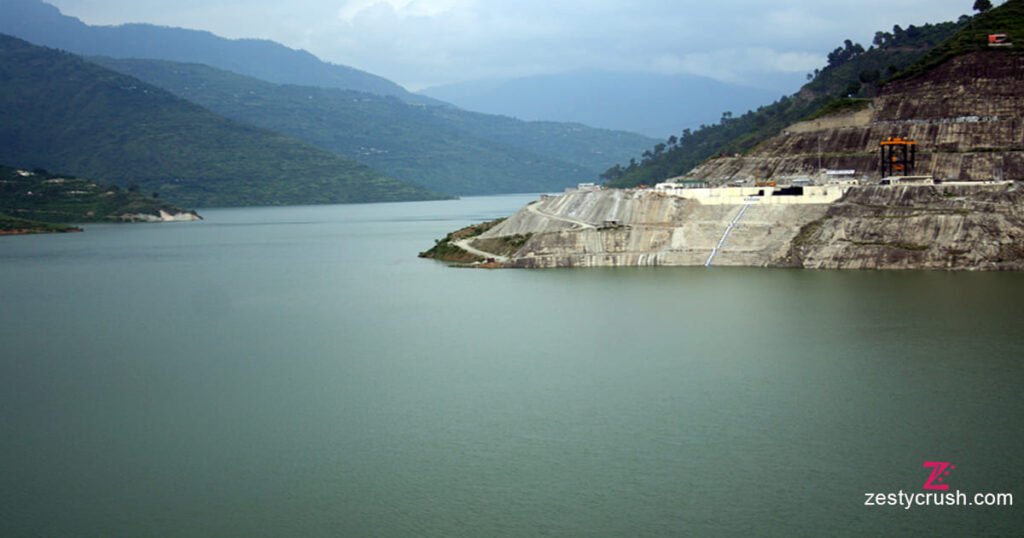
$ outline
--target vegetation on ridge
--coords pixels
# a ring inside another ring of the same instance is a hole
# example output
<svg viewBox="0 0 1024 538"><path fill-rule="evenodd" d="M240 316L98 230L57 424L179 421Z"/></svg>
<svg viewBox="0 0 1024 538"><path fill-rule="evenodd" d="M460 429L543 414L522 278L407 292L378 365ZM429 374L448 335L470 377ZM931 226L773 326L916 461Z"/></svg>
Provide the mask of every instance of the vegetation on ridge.
<svg viewBox="0 0 1024 538"><path fill-rule="evenodd" d="M904 70L916 65L931 51L954 36L961 36L957 32L1005 10L1013 4L1020 5L1024 0L1010 0L1005 5L975 17L962 16L958 21L902 28L897 24L891 32L877 31L869 48L848 40L828 54L828 66L808 74L808 83L795 94L737 117L726 111L717 125L706 125L695 131L686 130L649 150L644 152L640 160L633 159L626 165L615 165L600 176L610 187L631 187L643 184L651 184L685 174L708 158L749 152L762 142L778 134L788 125L829 112L850 111L866 105L868 99L877 95L880 87Z"/></svg>
<svg viewBox="0 0 1024 538"><path fill-rule="evenodd" d="M466 264L486 261L484 259L465 250L456 244L459 241L481 235L505 220L505 217L469 226L447 234L443 239L435 240L435 245L426 251L422 252L417 256L421 258L433 259L453 263Z"/></svg>
<svg viewBox="0 0 1024 538"><path fill-rule="evenodd" d="M436 193L382 176L367 167L278 134L233 122L148 84L85 61L75 55L35 46L15 38L0 35L0 130L0 161L17 167L59 170L85 177L97 177L124 186L136 183L143 192L159 192L164 199L192 207L394 201L439 198Z"/></svg>
<svg viewBox="0 0 1024 538"><path fill-rule="evenodd" d="M1005 54L1020 54L1024 52L1024 0L1009 0L997 8L991 8L991 3L974 7L982 13L969 20L962 30L933 49L918 62L896 75L894 79L910 78L922 74L952 58L973 52L984 51ZM1019 41L1014 47L989 47L988 38L990 34L1006 34L1010 39Z"/></svg>
<svg viewBox="0 0 1024 538"><path fill-rule="evenodd" d="M56 175L40 169L28 171L0 165L0 215L3 219L0 230L65 231L65 227L52 225L56 223L74 223L136 220L138 215L159 216L161 211L171 214L192 213L161 200L158 193L143 194L136 185L125 189L115 186L106 186L87 180L65 175Z"/></svg>
<svg viewBox="0 0 1024 538"><path fill-rule="evenodd" d="M54 233L77 232L82 231L81 228L76 227L30 220L18 218L0 214L0 235L21 235L45 233Z"/></svg>
<svg viewBox="0 0 1024 538"><path fill-rule="evenodd" d="M184 64L153 60L119 60L108 58L91 58L96 63L143 80L236 121L276 131L346 157L363 162L391 176L451 194L483 194L550 191L592 179L605 167L649 145L653 140L640 135L554 122L526 122L504 117L474 113L447 106L412 105L391 97L335 89L275 84L196 64Z"/></svg>

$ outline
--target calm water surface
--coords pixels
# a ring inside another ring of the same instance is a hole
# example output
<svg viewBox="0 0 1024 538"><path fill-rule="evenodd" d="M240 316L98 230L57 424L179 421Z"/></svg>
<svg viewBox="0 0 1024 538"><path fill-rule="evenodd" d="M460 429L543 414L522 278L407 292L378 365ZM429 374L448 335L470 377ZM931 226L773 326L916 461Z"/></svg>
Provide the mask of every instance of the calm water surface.
<svg viewBox="0 0 1024 538"><path fill-rule="evenodd" d="M1024 397L1024 275L805 271L705 268L523 271L456 270L414 255L461 225L508 214L532 197L506 196L431 203L206 210L204 223L88 226L85 234L0 238L0 536L623 536L1020 535L1024 526ZM964 492L1013 492L1015 507L864 507L865 492L922 492L925 459L956 464L947 482Z"/></svg>

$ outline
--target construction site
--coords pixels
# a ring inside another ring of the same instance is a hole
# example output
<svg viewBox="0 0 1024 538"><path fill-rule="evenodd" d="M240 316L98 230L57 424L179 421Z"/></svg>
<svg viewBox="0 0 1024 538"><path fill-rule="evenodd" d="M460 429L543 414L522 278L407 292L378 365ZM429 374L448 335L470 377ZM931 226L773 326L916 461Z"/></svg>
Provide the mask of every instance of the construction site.
<svg viewBox="0 0 1024 538"><path fill-rule="evenodd" d="M747 153L713 156L681 176L648 188L607 189L590 183L539 199L478 236L461 239L459 245L494 266L530 268L624 266L734 266L881 269L1024 270L1024 149L1022 145L1024 57L975 51L955 57L917 77L891 82L864 107L796 122ZM989 35L990 48L1004 51L1013 45L1005 34Z"/></svg>

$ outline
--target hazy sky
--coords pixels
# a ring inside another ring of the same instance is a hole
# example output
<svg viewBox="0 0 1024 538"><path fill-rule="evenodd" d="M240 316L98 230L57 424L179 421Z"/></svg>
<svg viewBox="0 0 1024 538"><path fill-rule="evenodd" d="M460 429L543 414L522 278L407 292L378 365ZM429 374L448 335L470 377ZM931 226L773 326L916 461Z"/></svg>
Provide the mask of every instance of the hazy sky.
<svg viewBox="0 0 1024 538"><path fill-rule="evenodd" d="M296 48L306 49L327 61L349 65L389 78L410 88L472 79L516 76L582 69L603 69L700 74L727 81L751 83L782 73L805 73L823 65L825 54L848 37L869 46L875 30L949 20L969 12L974 0L722 0L700 1L676 0L358 0L303 0L287 2L260 0L50 0L64 12L92 24L141 22L208 30L223 36L268 38Z"/></svg>

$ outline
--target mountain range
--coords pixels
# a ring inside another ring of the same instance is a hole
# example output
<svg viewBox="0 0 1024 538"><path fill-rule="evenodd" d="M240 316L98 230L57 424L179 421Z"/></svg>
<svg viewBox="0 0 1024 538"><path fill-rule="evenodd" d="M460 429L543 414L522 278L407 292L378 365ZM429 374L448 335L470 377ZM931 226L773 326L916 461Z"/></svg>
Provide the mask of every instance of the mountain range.
<svg viewBox="0 0 1024 538"><path fill-rule="evenodd" d="M558 190L570 184L592 180L608 165L652 143L650 139L630 133L599 130L575 124L518 121L510 118L473 113L446 106L414 105L392 97L328 88L275 84L202 65L150 60L91 58L94 62L155 85L231 119L276 131L366 164L396 178L426 186L437 191L463 195Z"/></svg>
<svg viewBox="0 0 1024 538"><path fill-rule="evenodd" d="M324 62L308 52L289 48L272 41L259 39L227 39L205 31L165 27L148 24L128 24L116 26L93 26L61 13L56 7L38 0L0 0L0 9L5 14L0 20L0 33L11 35L39 45L66 50L80 55L122 58L146 58L205 64L272 82L354 90L397 97L410 102L438 103L411 93L392 81L351 67Z"/></svg>
<svg viewBox="0 0 1024 538"><path fill-rule="evenodd" d="M135 184L144 192L157 192L165 199L184 206L290 205L297 204L416 200L440 198L439 194L380 175L366 166L277 133L231 121L154 86L83 60L73 54L32 45L17 38L0 35L0 156L0 163L25 169L42 168L124 185Z"/></svg>
<svg viewBox="0 0 1024 538"><path fill-rule="evenodd" d="M684 128L696 128L702 124L714 124L726 110L738 114L778 98L783 92L724 83L709 78L690 75L671 75L602 71L580 71L502 80L471 81L427 88L419 92L423 95L449 102L466 109L484 113L506 115L525 120L545 120L575 122L602 128L630 131L661 139L680 132Z"/></svg>
<svg viewBox="0 0 1024 538"><path fill-rule="evenodd" d="M320 61L307 53L262 40L229 40L204 32L139 24L116 26L90 26L38 0L0 0L7 16L0 20L0 30L39 44L89 56L90 60L143 80L237 122L259 127L368 165L398 179L449 194L483 194L553 190L596 178L600 171L655 142L649 138L635 134L553 122L525 122L504 117L467 112L450 105L410 93L388 80L357 70ZM99 177L96 170L56 169ZM110 180L126 176L121 169Z"/></svg>

